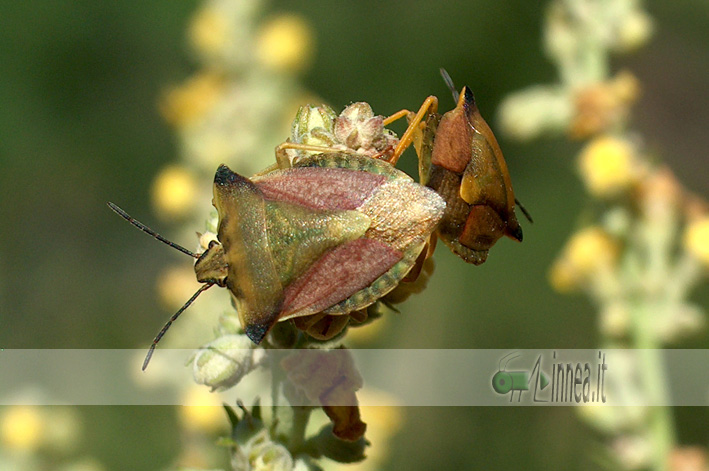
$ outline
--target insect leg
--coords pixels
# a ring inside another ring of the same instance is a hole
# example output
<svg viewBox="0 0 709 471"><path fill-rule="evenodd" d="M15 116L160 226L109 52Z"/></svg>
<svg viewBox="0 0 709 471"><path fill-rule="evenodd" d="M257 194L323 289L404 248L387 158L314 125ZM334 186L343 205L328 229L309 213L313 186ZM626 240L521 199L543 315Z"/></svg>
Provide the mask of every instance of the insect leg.
<svg viewBox="0 0 709 471"><path fill-rule="evenodd" d="M402 136L392 155L388 161L393 165L395 165L403 152L412 144L414 138L414 134L419 131L419 125L429 113L437 113L438 105L438 99L434 96L429 96L424 101L415 116ZM399 118L408 115L408 110L401 110L384 120L385 125L390 123Z"/></svg>
<svg viewBox="0 0 709 471"><path fill-rule="evenodd" d="M299 143L287 142L283 142L275 148L276 159L278 163L278 168L291 168L290 160L285 151L291 149L323 154L328 153L352 153L357 153L349 149L334 148L325 146L319 146Z"/></svg>
<svg viewBox="0 0 709 471"><path fill-rule="evenodd" d="M383 120L383 125L386 126L397 120L402 118L406 116L410 113L410 111L406 109L402 109L388 117Z"/></svg>

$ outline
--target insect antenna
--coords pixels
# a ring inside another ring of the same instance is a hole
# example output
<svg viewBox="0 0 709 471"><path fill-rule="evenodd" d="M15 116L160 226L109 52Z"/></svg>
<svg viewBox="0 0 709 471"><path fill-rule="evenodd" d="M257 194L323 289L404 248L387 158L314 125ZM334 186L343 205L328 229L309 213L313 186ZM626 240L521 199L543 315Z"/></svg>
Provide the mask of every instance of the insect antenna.
<svg viewBox="0 0 709 471"><path fill-rule="evenodd" d="M459 95L451 78L447 71L443 68L440 68L439 71L444 81L451 92L453 97L453 101L457 103Z"/></svg>
<svg viewBox="0 0 709 471"><path fill-rule="evenodd" d="M526 218L530 223L534 223L534 222L530 214L523 205L517 198L515 198L515 202L519 207L522 212Z"/></svg>
<svg viewBox="0 0 709 471"><path fill-rule="evenodd" d="M201 286L189 300L172 316L155 337L149 349L142 366L142 370L145 371L158 343L165 334L174 321L194 302L201 293L212 287L216 283L206 283L205 285Z"/></svg>
<svg viewBox="0 0 709 471"><path fill-rule="evenodd" d="M116 213L138 229L146 233L156 239L194 258L199 259L199 255L171 241L162 236L147 226L133 218L123 210L112 202L108 202L107 205Z"/></svg>

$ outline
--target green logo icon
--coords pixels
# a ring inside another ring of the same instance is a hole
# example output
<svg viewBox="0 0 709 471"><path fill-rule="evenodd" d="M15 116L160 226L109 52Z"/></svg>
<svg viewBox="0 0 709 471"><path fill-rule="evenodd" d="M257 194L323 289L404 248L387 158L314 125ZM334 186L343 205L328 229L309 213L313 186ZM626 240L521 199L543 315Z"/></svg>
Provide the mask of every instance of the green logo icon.
<svg viewBox="0 0 709 471"><path fill-rule="evenodd" d="M531 371L508 371L507 366L510 361L522 355L516 352L512 352L501 359L498 366L498 371L492 376L492 386L495 392L502 395L510 393L510 401L511 403L515 391L519 391L519 395L518 402L521 401L522 392L529 390L532 379L537 379L536 388L543 390L548 386L550 382L547 376L541 370L541 355L537 360L534 367ZM504 367L501 363L505 360Z"/></svg>

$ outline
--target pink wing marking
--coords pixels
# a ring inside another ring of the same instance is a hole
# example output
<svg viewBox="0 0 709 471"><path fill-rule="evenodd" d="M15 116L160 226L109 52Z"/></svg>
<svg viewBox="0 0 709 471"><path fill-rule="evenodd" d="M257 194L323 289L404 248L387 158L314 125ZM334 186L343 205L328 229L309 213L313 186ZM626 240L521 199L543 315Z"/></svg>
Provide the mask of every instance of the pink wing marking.
<svg viewBox="0 0 709 471"><path fill-rule="evenodd" d="M378 240L363 238L359 238L341 245L326 253L317 261L300 277L285 289L281 316L287 316L302 310L312 313L318 312L342 301L369 285L388 270L403 257L401 252Z"/></svg>
<svg viewBox="0 0 709 471"><path fill-rule="evenodd" d="M291 203L317 210L352 210L358 208L372 193L375 189L386 181L386 177L368 172L341 168L302 167L290 169L265 175L254 182L261 191L266 199Z"/></svg>

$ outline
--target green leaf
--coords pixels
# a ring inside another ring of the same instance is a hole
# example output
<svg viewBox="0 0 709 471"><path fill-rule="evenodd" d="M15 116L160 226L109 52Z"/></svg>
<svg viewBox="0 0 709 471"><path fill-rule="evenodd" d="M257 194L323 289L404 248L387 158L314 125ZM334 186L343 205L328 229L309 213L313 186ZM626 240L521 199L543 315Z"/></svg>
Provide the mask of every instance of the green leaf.
<svg viewBox="0 0 709 471"><path fill-rule="evenodd" d="M240 420L235 410L230 406L226 404L222 404L228 416L232 429L236 428L239 423Z"/></svg>

